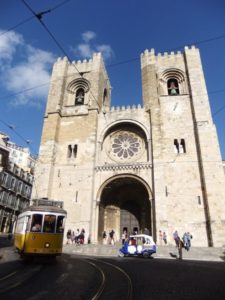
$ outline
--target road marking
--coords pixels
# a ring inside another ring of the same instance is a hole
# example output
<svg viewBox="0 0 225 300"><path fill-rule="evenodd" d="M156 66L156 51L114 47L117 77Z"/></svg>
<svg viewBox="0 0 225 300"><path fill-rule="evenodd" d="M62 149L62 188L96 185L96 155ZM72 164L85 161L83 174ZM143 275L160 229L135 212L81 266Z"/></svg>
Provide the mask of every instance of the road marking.
<svg viewBox="0 0 225 300"><path fill-rule="evenodd" d="M16 274L18 271L15 271L5 276L0 278L0 281L4 280Z"/></svg>

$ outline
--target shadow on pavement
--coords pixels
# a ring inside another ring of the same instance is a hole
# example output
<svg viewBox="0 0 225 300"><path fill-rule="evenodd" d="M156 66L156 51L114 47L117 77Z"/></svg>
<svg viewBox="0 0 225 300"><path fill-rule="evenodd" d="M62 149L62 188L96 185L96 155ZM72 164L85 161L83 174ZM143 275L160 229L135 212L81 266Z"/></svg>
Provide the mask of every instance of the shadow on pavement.
<svg viewBox="0 0 225 300"><path fill-rule="evenodd" d="M3 234L5 235L0 235L0 248L8 247L13 246L13 242L14 243L12 234Z"/></svg>

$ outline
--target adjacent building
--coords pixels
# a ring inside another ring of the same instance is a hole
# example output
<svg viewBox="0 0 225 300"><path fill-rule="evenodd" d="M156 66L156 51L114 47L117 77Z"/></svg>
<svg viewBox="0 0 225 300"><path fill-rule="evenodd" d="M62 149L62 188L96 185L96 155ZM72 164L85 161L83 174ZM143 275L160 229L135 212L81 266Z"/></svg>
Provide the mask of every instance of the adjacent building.
<svg viewBox="0 0 225 300"><path fill-rule="evenodd" d="M67 58L59 58L54 65L44 121L39 160L36 172L36 196L63 201L68 214L67 227L74 230L84 228L87 234L91 236L92 243L102 240L102 232L114 230L117 238L126 230L129 234L135 231L142 232L147 228L157 241L160 230L167 233L169 241L173 243L172 234L176 229L181 235L188 230L193 236L193 246L222 246L225 242L225 179L216 130L212 118L199 51L196 47L185 47L184 52L156 54L154 50L147 50L141 54L141 65L143 106L111 107L111 87L101 54L94 54L92 59L70 63Z"/></svg>
<svg viewBox="0 0 225 300"><path fill-rule="evenodd" d="M33 182L33 178L34 166L35 158L31 156L30 152L25 148L19 147L14 144L10 142L8 136L0 132L0 232L11 232L15 221L17 216L24 208L30 204L31 195ZM24 153L26 153L27 159L22 159L22 163L18 160L11 160L11 157L16 157L14 152L15 148L18 158L23 158Z"/></svg>

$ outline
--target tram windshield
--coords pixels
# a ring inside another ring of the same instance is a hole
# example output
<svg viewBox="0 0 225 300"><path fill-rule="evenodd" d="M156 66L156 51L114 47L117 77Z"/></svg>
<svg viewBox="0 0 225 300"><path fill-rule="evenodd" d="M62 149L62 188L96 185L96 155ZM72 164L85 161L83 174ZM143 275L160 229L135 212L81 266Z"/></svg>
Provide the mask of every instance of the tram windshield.
<svg viewBox="0 0 225 300"><path fill-rule="evenodd" d="M64 231L64 222L65 216L58 216L57 221L56 232L59 233L63 233Z"/></svg>
<svg viewBox="0 0 225 300"><path fill-rule="evenodd" d="M47 214L49 215L45 215L44 220L43 232L53 233L55 232L56 216L54 215Z"/></svg>
<svg viewBox="0 0 225 300"><path fill-rule="evenodd" d="M41 232L43 231L45 233L63 233L64 231L65 216L59 215L58 216L51 214L41 215L43 214L33 214L31 219L30 217L28 223L27 227L29 231L29 228L31 232ZM43 224L43 230L42 227L42 222ZM31 223L31 227L30 225Z"/></svg>
<svg viewBox="0 0 225 300"><path fill-rule="evenodd" d="M34 214L32 218L31 229L32 232L39 232L41 231L42 221L42 217L44 217L40 214Z"/></svg>

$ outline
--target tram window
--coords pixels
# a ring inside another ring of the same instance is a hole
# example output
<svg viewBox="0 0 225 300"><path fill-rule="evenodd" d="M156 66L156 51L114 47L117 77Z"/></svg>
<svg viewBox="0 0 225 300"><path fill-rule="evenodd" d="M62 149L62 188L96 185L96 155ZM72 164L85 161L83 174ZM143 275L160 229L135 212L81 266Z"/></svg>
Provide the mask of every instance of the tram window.
<svg viewBox="0 0 225 300"><path fill-rule="evenodd" d="M18 233L22 233L23 232L23 228L25 219L25 217L22 217L18 219L17 222L15 232Z"/></svg>
<svg viewBox="0 0 225 300"><path fill-rule="evenodd" d="M26 219L26 231L30 231L31 225L31 216L27 216Z"/></svg>
<svg viewBox="0 0 225 300"><path fill-rule="evenodd" d="M39 232L41 231L42 219L42 215L40 214L34 214L32 218L32 222L31 231L34 232Z"/></svg>
<svg viewBox="0 0 225 300"><path fill-rule="evenodd" d="M64 216L58 216L57 221L56 232L59 233L63 233L64 231Z"/></svg>
<svg viewBox="0 0 225 300"><path fill-rule="evenodd" d="M54 233L55 231L56 216L54 215L45 215L44 219L44 223L43 232Z"/></svg>

